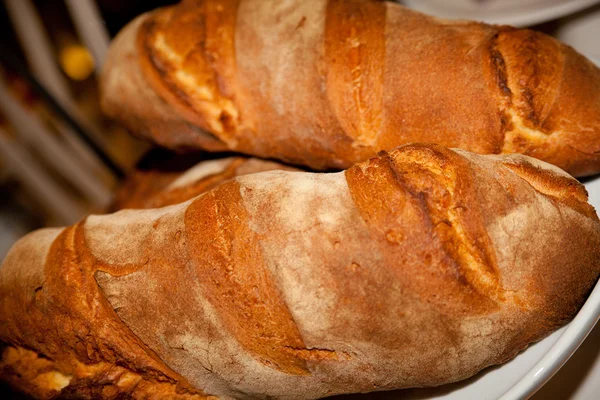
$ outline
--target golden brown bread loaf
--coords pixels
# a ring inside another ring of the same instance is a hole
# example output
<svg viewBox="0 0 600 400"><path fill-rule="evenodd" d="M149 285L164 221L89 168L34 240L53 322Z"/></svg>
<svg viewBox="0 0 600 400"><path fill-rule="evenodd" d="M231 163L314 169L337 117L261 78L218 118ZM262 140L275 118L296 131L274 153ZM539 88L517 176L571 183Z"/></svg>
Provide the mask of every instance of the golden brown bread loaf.
<svg viewBox="0 0 600 400"><path fill-rule="evenodd" d="M447 21L430 17L389 2L360 0L184 0L181 4L142 15L126 27L112 44L102 77L103 109L123 124L166 148L199 148L215 151L227 149L266 158L275 158L320 169L344 168L375 155L377 151L412 142L431 142L481 153L522 153L548 161L577 176L600 172L600 70L584 57L549 36L534 31L463 21Z"/></svg>
<svg viewBox="0 0 600 400"><path fill-rule="evenodd" d="M390 151L338 174L274 171L238 177L188 202L154 210L126 210L110 215L92 217L65 229L43 229L23 238L12 248L0 271L0 339L5 345L1 366L2 379L35 396L46 399L57 394L90 398L174 399L235 398L311 399L336 394L444 384L469 377L487 366L507 361L530 343L542 338L573 317L600 273L600 223L581 184L557 168L522 155L486 156L429 145L409 145Z"/></svg>
<svg viewBox="0 0 600 400"><path fill-rule="evenodd" d="M136 209L158 208L183 202L209 190L235 177L260 172L274 170L296 170L298 169L276 162L249 157L233 156L208 159L206 154L186 154L166 153L160 150L151 152L144 157L134 171L128 176L115 193L115 199L111 207L112 212L127 208Z"/></svg>

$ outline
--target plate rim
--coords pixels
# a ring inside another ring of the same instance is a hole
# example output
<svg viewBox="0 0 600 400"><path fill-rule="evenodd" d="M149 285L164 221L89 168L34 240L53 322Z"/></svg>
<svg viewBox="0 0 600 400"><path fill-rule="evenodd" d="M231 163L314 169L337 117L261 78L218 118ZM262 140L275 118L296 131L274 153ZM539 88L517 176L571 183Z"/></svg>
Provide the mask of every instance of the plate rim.
<svg viewBox="0 0 600 400"><path fill-rule="evenodd" d="M540 360L507 391L498 400L512 400L525 399L532 396L552 378L576 351L593 329L600 318L600 280L598 280L583 306L572 321L567 325L565 330L558 339Z"/></svg>
<svg viewBox="0 0 600 400"><path fill-rule="evenodd" d="M576 0L538 8L534 10L527 11L517 10L518 15L502 13L494 15L485 15L485 13L477 13L477 10L469 15L461 18L458 14L443 12L437 16L435 13L441 9L432 4L428 4L419 0L400 0L399 3L414 10L441 18L452 19L464 19L477 20L492 24L503 25L511 25L520 28L538 24L567 16L591 6L600 2L599 0Z"/></svg>

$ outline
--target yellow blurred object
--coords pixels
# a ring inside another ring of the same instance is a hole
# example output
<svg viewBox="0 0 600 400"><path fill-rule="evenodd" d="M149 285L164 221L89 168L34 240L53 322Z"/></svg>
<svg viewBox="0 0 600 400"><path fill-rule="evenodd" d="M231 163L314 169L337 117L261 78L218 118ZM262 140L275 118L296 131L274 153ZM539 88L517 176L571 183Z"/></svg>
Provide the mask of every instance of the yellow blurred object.
<svg viewBox="0 0 600 400"><path fill-rule="evenodd" d="M84 46L78 45L67 45L61 49L59 57L61 66L66 75L74 80L81 81L86 79L93 73L95 66L95 62L89 51Z"/></svg>

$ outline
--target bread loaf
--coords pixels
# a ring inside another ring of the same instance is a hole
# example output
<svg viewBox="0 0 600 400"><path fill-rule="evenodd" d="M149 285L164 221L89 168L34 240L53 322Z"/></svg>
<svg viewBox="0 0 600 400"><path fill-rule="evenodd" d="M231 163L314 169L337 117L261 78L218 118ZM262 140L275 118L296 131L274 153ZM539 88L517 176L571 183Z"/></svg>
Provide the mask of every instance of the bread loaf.
<svg viewBox="0 0 600 400"><path fill-rule="evenodd" d="M532 342L542 338L574 317L600 272L600 223L581 184L554 166L521 155L483 156L433 145L409 145L379 155L344 172L326 174L274 171L237 177L185 203L153 210L126 210L110 215L92 216L69 228L40 230L21 239L10 251L0 270L0 339L5 345L0 371L2 379L36 397L165 399L244 398L312 399L336 394L438 385L467 378L485 367L508 360Z"/></svg>
<svg viewBox="0 0 600 400"><path fill-rule="evenodd" d="M234 177L260 172L274 170L298 170L292 167L280 163L254 158L235 156L207 159L206 155L192 154L188 155L168 154L166 158L152 158L157 152L153 151L145 157L137 168L130 174L116 191L115 200L111 206L112 212L127 208L134 209L156 208L179 203L186 201L217 186ZM186 162L180 163L182 158L186 158Z"/></svg>
<svg viewBox="0 0 600 400"><path fill-rule="evenodd" d="M577 176L600 172L600 70L573 49L544 34L530 30L432 18L390 2L361 0L186 0L177 5L141 15L122 31L111 46L101 82L103 109L133 131L169 148L199 148L215 151L228 149L265 158L274 158L319 169L346 168L379 152L409 142L431 142L481 153L522 153L550 162Z"/></svg>

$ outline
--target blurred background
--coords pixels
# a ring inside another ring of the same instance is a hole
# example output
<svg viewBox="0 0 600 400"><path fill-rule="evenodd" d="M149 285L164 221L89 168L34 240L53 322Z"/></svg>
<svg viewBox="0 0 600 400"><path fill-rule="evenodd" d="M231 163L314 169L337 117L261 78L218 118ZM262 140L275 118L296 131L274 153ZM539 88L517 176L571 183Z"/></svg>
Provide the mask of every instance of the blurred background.
<svg viewBox="0 0 600 400"><path fill-rule="evenodd" d="M99 109L98 78L105 53L110 41L123 26L137 15L157 7L178 2L174 0L0 0L0 262L14 241L33 229L74 223L87 214L104 212L111 202L113 192L121 179L150 148L149 144L135 138L104 117ZM399 3L439 17L474 19L493 23L532 27L555 36L600 65L600 0L404 0ZM600 332L597 328L571 361L535 398L585 399L600 398Z"/></svg>
<svg viewBox="0 0 600 400"><path fill-rule="evenodd" d="M26 233L39 227L72 224L88 213L103 211L111 201L112 192L124 174L149 147L147 143L136 139L104 117L99 108L98 77L102 61L110 40L126 23L142 12L177 1L157 0L0 0L0 260L3 259L13 242Z"/></svg>

